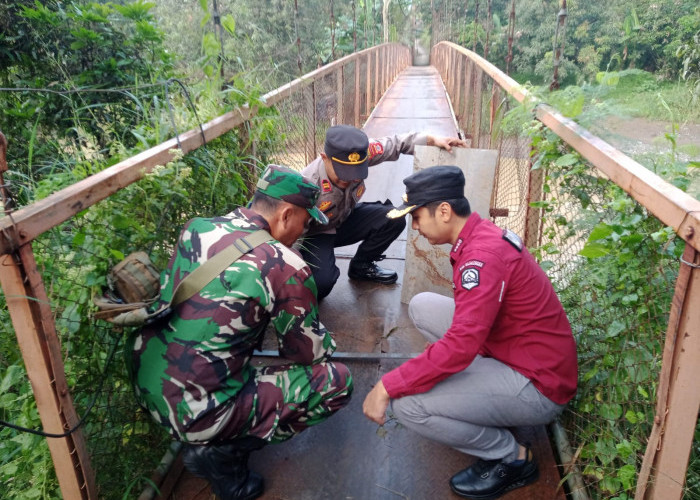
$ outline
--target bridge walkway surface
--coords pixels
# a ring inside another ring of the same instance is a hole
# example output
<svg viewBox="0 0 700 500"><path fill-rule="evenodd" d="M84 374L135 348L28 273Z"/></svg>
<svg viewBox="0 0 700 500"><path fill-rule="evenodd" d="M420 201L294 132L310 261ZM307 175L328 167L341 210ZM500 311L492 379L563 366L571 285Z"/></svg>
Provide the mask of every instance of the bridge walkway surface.
<svg viewBox="0 0 700 500"><path fill-rule="evenodd" d="M400 355L421 352L425 342L408 317L406 304L400 302L406 247L406 232L390 246L382 266L398 271L399 283L389 286L349 280L347 276L348 263L355 251L355 247L343 247L336 250L341 276L335 288L320 306L321 321L335 334L339 353L337 361L347 363L356 381L352 403L327 421L282 444L267 447L251 455L250 468L265 477L266 490L262 500L391 500L400 499L421 500L458 499L450 490L449 480L452 475L471 464L475 459L444 445L425 439L391 420L382 428L366 419L361 408L364 397L382 374L402 363ZM457 132L449 101L437 70L432 66L418 67L413 66L402 72L380 101L363 128L371 138L415 130L443 136L456 136ZM540 480L533 485L510 492L501 498L508 500L554 500L566 498L559 484L560 476L545 426L517 430L521 440L530 442L540 467ZM400 205L404 186L401 180L413 171L412 156L403 156L398 160L371 168L363 201L389 200ZM203 500L213 498L207 483L188 474L178 457L161 487L162 497L174 500ZM258 357L256 363L280 362L274 358ZM267 338L264 349L274 349L274 339Z"/></svg>

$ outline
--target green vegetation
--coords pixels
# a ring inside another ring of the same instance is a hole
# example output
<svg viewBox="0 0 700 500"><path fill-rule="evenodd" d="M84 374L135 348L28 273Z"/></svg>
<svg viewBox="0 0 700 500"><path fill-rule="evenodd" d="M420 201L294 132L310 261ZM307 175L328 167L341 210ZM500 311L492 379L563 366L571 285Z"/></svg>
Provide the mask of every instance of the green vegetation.
<svg viewBox="0 0 700 500"><path fill-rule="evenodd" d="M142 489L166 448L167 438L137 409L123 365L122 332L93 320L92 296L104 286L107 269L133 250L147 250L162 267L181 225L192 216L225 213L248 200L248 187L272 144L274 112L261 106L257 88L234 81L225 86L218 72L209 70L212 58L199 60L198 72L209 75L194 86L184 86L174 79L174 59L163 45L164 36L151 12L155 4L139 0L125 5L78 1L61 3L24 1L0 6L0 77L1 129L9 141L7 174L16 206L31 203L235 107L247 104L262 108L245 135L256 143L256 159L243 150L249 144L234 131L164 166L36 240L33 246L54 314L71 393L79 416L89 413L84 427L102 498L120 498L128 485L134 492ZM0 484L4 484L3 498L60 498L46 438L0 426ZM42 428L3 296L0 296L0 419L31 429Z"/></svg>
<svg viewBox="0 0 700 500"><path fill-rule="evenodd" d="M150 1L22 0L0 4L0 130L10 139L7 174L16 205L28 204L245 103L260 108L243 141L240 130L232 132L156 170L142 180L80 214L34 242L59 332L68 381L80 416L96 401L85 427L102 498L122 498L141 489L165 449L167 439L135 405L123 368L122 333L93 320L91 298L104 284L107 269L132 250L145 249L162 266L180 226L191 216L224 213L247 200L249 183L279 141L276 111L263 108L259 95L330 61L380 42L382 29L380 1L335 2L299 0L297 13L292 2L281 0L218 1L220 26L215 26L212 2ZM682 243L617 188L592 173L589 167L551 135L536 128L529 129L537 150L536 167L546 172L545 199L536 202L545 214L545 232L538 254L555 281L576 329L581 355L581 388L568 423L586 464L584 473L600 498L630 498L650 426L663 334ZM700 119L700 13L695 0L615 0L607 3L569 1L566 44L560 74L564 89L543 99L588 127L611 115L638 116L678 123ZM483 1L476 22L473 2L392 0L390 40L412 44L414 35L424 42L450 39L483 53L489 36L489 60L505 69L510 0L494 0L490 26ZM4 484L3 498L60 498L46 439L0 426L0 484ZM559 3L555 0L518 0L512 72L520 82L549 83L553 68L552 40ZM5 304L0 295L0 419L38 430L41 425ZM682 154L697 154L677 146L673 128L668 133L669 153L637 159L684 190L696 171ZM688 499L700 483L697 437L688 477ZM255 157L247 152L248 138L256 143Z"/></svg>
<svg viewBox="0 0 700 500"><path fill-rule="evenodd" d="M655 414L655 400L668 315L684 242L616 185L600 175L584 160L538 122L533 122L525 129L533 144L533 168L544 173L543 197L530 205L541 209L543 229L540 245L533 250L553 281L571 322L578 345L580 378L578 394L563 418L592 498L623 500L633 499L637 476ZM557 92L540 91L540 97L565 115L587 125L626 105L628 113L641 106L625 99L629 94L650 96L643 104L651 106L654 99L673 122L673 113L660 96L657 83L651 74L637 70L627 70L618 74L607 73L605 85L582 88L572 86ZM683 160L672 130L667 135L669 153L640 159L667 181L685 191L695 176L699 163ZM693 489L700 476L697 459L693 455L688 473L688 487L685 498L698 498ZM505 127L527 122L528 107L513 109L505 120Z"/></svg>

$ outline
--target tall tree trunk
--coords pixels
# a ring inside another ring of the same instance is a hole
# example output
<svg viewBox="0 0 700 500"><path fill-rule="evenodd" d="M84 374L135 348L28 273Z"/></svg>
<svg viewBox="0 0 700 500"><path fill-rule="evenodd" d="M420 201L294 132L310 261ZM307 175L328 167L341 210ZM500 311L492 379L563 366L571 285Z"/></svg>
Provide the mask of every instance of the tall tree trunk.
<svg viewBox="0 0 700 500"><path fill-rule="evenodd" d="M565 40L565 35L567 12L567 5L566 0L562 0L561 4L561 8L557 16L557 25L555 33L554 45L553 76L552 80L549 86L550 91L558 89L560 85L558 72L564 50Z"/></svg>
<svg viewBox="0 0 700 500"><path fill-rule="evenodd" d="M353 36L354 52L357 52L357 39L356 18L356 4L355 0L352 0L353 22Z"/></svg>
<svg viewBox="0 0 700 500"><path fill-rule="evenodd" d="M294 26L296 38L297 51L298 51L297 59L297 63L300 76L303 75L303 71L301 51L301 45L299 32L298 25L299 16L298 9L298 0L295 0L294 3L295 12L294 13Z"/></svg>
<svg viewBox="0 0 700 500"><path fill-rule="evenodd" d="M509 18L508 33L508 53L506 59L506 74L510 75L513 57L513 43L515 31L516 11L515 5L516 0L512 0L511 10Z"/></svg>
<svg viewBox="0 0 700 500"><path fill-rule="evenodd" d="M490 35L492 27L492 0L487 0L487 13L486 32L486 36L484 50L484 58L487 59L488 57L489 51Z"/></svg>
<svg viewBox="0 0 700 500"><path fill-rule="evenodd" d="M383 0L382 18L383 22L383 42L385 43L389 42L389 7L392 0Z"/></svg>
<svg viewBox="0 0 700 500"><path fill-rule="evenodd" d="M331 61L335 61L336 57L335 56L335 22L333 4L333 0L329 0L330 14L330 20L331 42Z"/></svg>
<svg viewBox="0 0 700 500"><path fill-rule="evenodd" d="M474 35L473 46L472 51L476 52L477 41L478 37L479 11L479 0L476 0L475 5L474 31Z"/></svg>
<svg viewBox="0 0 700 500"><path fill-rule="evenodd" d="M223 29L221 25L221 19L220 14L218 8L217 0L213 0L213 18L215 33L219 41L220 49L218 58L222 89L223 89L224 85L224 69L223 34Z"/></svg>

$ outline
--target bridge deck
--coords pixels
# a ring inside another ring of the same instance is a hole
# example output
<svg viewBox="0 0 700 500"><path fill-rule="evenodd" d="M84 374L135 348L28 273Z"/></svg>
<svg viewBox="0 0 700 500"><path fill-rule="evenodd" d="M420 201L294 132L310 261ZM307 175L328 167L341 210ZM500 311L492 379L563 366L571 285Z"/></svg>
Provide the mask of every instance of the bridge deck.
<svg viewBox="0 0 700 500"><path fill-rule="evenodd" d="M381 375L402 362L396 359L370 360L347 360L355 379L355 391L352 403L328 421L280 445L269 446L251 456L250 467L265 477L266 485L265 500L312 500L325 499L394 500L399 498L417 500L459 498L450 491L448 481L452 475L475 460L446 446L425 439L393 422L387 423L382 430L363 416L361 407L364 397ZM405 235L389 247L383 266L396 270L401 278L395 286L384 286L347 280L347 264L355 249L351 247L339 248L336 253L341 271L341 278L331 294L322 302L320 310L323 323L336 334L339 351L369 353L409 353L422 351L424 341L408 318L406 305L400 303L405 251ZM404 71L380 101L364 128L371 138L412 130L422 130L437 135L456 135L455 125L440 77L433 67L412 67ZM531 486L509 493L503 499L564 499L564 493L557 487L560 480L552 450L544 427L521 429L521 439L531 442L541 470L540 480ZM364 201L389 199L398 205L405 186L399 180L412 173L412 157L401 156L400 160L371 169ZM184 471L178 458L161 489L165 498L205 500L212 497L207 484Z"/></svg>

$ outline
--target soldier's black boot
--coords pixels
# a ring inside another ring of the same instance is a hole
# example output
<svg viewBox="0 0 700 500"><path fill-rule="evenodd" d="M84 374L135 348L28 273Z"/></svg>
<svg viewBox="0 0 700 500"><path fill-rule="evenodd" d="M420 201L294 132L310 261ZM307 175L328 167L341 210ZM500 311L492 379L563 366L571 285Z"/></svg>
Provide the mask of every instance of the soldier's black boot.
<svg viewBox="0 0 700 500"><path fill-rule="evenodd" d="M350 263L348 272L348 276L352 279L378 282L384 284L392 284L396 282L398 278L397 273L391 270L380 267L374 262L370 261L357 261L353 259Z"/></svg>
<svg viewBox="0 0 700 500"><path fill-rule="evenodd" d="M250 452L263 446L265 441L255 438L247 437L227 444L205 445L184 445L183 462L188 471L194 475L206 479L210 484L213 492L222 500L252 500L262 495L264 488L263 478L254 472L249 471L247 464Z"/></svg>
<svg viewBox="0 0 700 500"><path fill-rule="evenodd" d="M450 486L455 493L463 497L476 500L492 500L497 498L509 491L530 484L538 479L538 467L529 447L526 451L526 459L506 463L501 460L479 460L473 465L455 474L450 481Z"/></svg>

